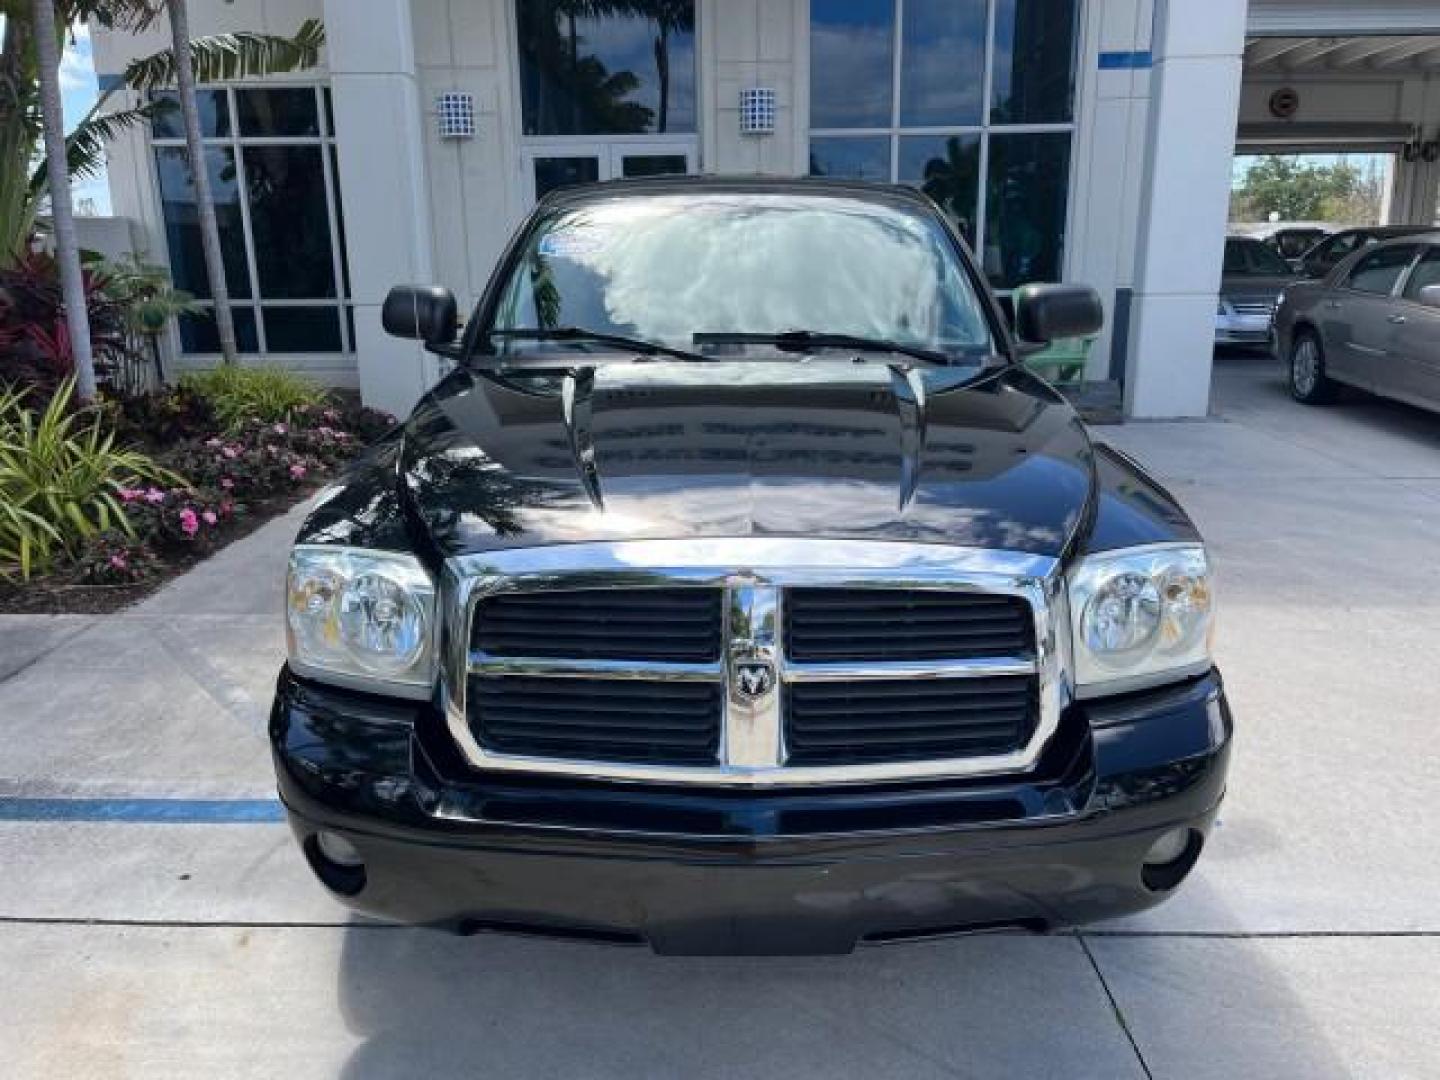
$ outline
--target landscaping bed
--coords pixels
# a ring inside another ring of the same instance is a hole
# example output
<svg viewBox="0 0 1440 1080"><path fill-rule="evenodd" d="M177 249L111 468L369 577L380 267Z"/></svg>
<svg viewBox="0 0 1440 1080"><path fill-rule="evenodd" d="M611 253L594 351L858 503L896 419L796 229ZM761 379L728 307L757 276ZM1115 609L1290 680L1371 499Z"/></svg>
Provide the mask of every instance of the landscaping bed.
<svg viewBox="0 0 1440 1080"><path fill-rule="evenodd" d="M150 393L109 397L92 407L75 407L69 382L61 382L47 402L36 388L0 396L0 613L108 613L132 604L210 555L307 498L395 423L392 418L325 391L295 375L274 369L223 368Z"/></svg>

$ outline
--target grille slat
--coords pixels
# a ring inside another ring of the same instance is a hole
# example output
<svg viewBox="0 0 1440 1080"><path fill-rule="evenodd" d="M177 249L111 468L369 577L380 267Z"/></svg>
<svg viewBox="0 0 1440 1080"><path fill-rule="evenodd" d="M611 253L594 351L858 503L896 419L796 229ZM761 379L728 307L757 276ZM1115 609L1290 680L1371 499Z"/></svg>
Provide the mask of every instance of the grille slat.
<svg viewBox="0 0 1440 1080"><path fill-rule="evenodd" d="M674 683L625 680L563 679L523 676L473 676L469 682L469 719L480 745L497 753L613 762L694 765L715 764L719 743L721 686L717 683Z"/></svg>
<svg viewBox="0 0 1440 1080"><path fill-rule="evenodd" d="M787 590L784 607L787 656L799 662L963 660L1006 656L1025 657L1033 653L1033 621L1028 604L1022 598L961 591L797 588Z"/></svg>
<svg viewBox="0 0 1440 1080"><path fill-rule="evenodd" d="M485 598L477 608L471 646L491 656L599 660L710 662L720 659L723 593L718 588L693 588L586 590L501 594Z"/></svg>
<svg viewBox="0 0 1440 1080"><path fill-rule="evenodd" d="M1002 754L1017 751L1030 739L1036 720L1035 678L1031 675L974 679L954 679L918 683L908 680L846 684L798 683L786 688L786 740L791 765L847 765Z"/></svg>

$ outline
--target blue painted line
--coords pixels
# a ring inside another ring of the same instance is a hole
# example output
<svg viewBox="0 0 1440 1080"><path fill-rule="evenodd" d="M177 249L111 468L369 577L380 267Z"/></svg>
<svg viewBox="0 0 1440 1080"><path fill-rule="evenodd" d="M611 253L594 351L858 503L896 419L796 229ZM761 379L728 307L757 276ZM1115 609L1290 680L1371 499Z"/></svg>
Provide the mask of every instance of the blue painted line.
<svg viewBox="0 0 1440 1080"><path fill-rule="evenodd" d="M285 820L283 806L275 799L223 800L89 798L75 799L0 797L0 822L208 825L243 825L279 823Z"/></svg>
<svg viewBox="0 0 1440 1080"><path fill-rule="evenodd" d="M1099 54L1099 69L1104 70L1131 70L1148 69L1153 66L1153 56L1149 50L1142 51L1121 51L1103 52Z"/></svg>

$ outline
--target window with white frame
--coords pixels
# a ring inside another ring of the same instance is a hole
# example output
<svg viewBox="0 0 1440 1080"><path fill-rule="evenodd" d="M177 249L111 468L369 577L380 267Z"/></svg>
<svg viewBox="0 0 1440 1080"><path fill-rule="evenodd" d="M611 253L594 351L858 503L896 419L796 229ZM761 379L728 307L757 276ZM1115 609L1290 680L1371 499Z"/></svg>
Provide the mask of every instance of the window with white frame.
<svg viewBox="0 0 1440 1080"><path fill-rule="evenodd" d="M1007 290L1030 281L1058 281L1062 273L1069 194L1080 0L811 0L811 174L908 183L925 190L956 220L994 285Z"/></svg>
<svg viewBox="0 0 1440 1080"><path fill-rule="evenodd" d="M342 226L329 89L319 86L280 86L204 88L198 92L207 170L213 191L239 350L248 355L352 352L354 336ZM177 287L194 294L202 305L213 308L213 297L205 269L193 175L179 109L160 112L151 127L170 268ZM203 355L220 352L214 318L181 319L180 335L183 353Z"/></svg>

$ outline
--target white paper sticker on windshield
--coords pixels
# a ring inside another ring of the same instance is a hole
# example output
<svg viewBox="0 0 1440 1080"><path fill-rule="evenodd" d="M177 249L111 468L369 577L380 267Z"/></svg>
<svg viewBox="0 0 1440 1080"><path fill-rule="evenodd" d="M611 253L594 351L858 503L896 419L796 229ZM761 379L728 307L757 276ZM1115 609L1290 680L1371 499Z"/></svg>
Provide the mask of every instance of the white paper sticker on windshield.
<svg viewBox="0 0 1440 1080"><path fill-rule="evenodd" d="M602 250L604 243L604 237L600 230L592 228L559 229L548 233L541 238L537 249L540 256L560 258L576 259L595 254Z"/></svg>

